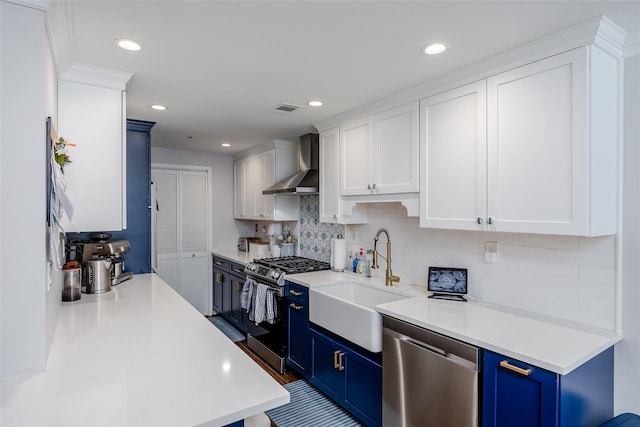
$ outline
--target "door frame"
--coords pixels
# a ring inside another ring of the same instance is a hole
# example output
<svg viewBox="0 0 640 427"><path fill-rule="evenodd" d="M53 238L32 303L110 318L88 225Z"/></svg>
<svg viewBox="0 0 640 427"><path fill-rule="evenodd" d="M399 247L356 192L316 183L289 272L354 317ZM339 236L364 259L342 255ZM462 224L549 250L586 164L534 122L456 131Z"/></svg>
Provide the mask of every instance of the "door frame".
<svg viewBox="0 0 640 427"><path fill-rule="evenodd" d="M213 245L213 228L212 219L213 197L212 191L213 185L212 167L207 166L161 163L151 162L151 173L155 170L186 171L193 172L205 172L207 175L207 189L206 220L208 224L206 240L207 246L206 252L210 252ZM206 294L207 302L206 306L208 315L213 313L212 295L213 277L212 268L207 268L207 287ZM156 227L155 219L152 219L152 267L156 265L156 243L155 239ZM155 202L154 183L151 184L152 196L152 207Z"/></svg>

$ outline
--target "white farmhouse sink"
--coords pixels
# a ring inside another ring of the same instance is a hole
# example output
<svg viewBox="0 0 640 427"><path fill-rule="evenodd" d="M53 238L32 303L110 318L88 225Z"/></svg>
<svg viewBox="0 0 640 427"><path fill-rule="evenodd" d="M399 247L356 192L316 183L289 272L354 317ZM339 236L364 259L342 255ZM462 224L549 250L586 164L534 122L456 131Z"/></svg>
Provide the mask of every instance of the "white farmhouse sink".
<svg viewBox="0 0 640 427"><path fill-rule="evenodd" d="M382 316L374 310L376 305L403 299L408 297L397 293L353 282L342 283L310 289L309 303L310 307L310 321L321 326L350 341L359 345L372 352L382 352Z"/></svg>

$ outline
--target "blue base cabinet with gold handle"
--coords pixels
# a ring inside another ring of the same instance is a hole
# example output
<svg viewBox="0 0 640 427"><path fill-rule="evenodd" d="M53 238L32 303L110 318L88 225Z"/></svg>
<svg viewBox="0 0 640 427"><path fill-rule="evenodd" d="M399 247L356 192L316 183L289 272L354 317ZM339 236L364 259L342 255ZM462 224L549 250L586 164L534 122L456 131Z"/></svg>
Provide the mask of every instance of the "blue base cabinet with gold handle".
<svg viewBox="0 0 640 427"><path fill-rule="evenodd" d="M382 426L382 378L381 353L372 353L347 341L316 325L311 322L311 371L309 381L315 386L368 426Z"/></svg>
<svg viewBox="0 0 640 427"><path fill-rule="evenodd" d="M487 350L483 351L483 362L482 425L486 427L575 427L598 426L613 416L613 348L610 348L567 374L560 375Z"/></svg>

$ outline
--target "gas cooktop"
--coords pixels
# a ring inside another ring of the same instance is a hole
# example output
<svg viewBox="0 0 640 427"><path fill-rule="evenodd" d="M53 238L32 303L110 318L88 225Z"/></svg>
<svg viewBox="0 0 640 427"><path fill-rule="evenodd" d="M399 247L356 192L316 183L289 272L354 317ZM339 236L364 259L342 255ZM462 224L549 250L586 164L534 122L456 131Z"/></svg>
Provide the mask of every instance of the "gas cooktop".
<svg viewBox="0 0 640 427"><path fill-rule="evenodd" d="M311 259L302 257L292 256L287 257L271 258L257 259L253 261L255 263L283 271L288 274L326 270L330 269L330 264L326 262Z"/></svg>
<svg viewBox="0 0 640 427"><path fill-rule="evenodd" d="M246 265L245 272L249 276L257 280L265 283L279 286L283 286L285 275L290 274L328 270L330 269L330 264L326 262L300 257L291 256L287 257L256 259Z"/></svg>

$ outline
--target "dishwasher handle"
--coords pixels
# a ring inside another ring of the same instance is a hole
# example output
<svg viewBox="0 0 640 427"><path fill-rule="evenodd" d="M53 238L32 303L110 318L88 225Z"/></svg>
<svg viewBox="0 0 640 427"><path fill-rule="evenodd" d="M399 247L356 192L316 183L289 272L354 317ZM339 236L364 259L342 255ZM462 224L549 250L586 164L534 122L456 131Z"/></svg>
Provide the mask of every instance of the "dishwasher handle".
<svg viewBox="0 0 640 427"><path fill-rule="evenodd" d="M419 341L407 336L403 335L398 335L400 340L424 349L440 355L440 356L447 357L447 352L439 348L435 347L423 342Z"/></svg>

